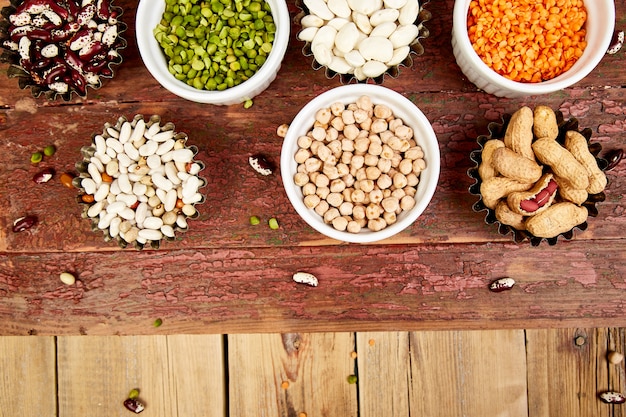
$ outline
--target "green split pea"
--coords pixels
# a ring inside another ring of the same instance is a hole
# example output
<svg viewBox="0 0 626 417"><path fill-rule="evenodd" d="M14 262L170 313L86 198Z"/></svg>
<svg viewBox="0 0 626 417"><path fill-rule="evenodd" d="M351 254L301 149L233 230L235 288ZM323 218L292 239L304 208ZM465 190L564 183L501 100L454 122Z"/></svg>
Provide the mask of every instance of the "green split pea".
<svg viewBox="0 0 626 417"><path fill-rule="evenodd" d="M169 72L177 79L196 89L214 91L220 91L237 85L252 77L265 62L272 48L276 30L269 4L265 1L243 0L165 0L166 6L162 19L153 32L154 36L167 58Z"/></svg>

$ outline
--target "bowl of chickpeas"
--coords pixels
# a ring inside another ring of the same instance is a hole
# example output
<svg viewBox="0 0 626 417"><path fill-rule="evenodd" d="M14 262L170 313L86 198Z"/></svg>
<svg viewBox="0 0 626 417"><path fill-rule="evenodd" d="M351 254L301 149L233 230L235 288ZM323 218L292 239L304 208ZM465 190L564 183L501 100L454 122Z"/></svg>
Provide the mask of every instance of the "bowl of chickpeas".
<svg viewBox="0 0 626 417"><path fill-rule="evenodd" d="M538 2L530 0L518 0L512 8L509 2L494 0L481 1L475 0L457 0L454 4L452 38L453 53L459 66L466 77L479 88L488 93L501 97L512 98L552 93L574 85L588 75L600 62L609 47L613 35L615 16L615 6L613 0L575 0Z"/></svg>
<svg viewBox="0 0 626 417"><path fill-rule="evenodd" d="M150 73L165 89L178 96L194 102L218 105L231 105L243 103L246 107L274 81L279 71L289 42L291 21L285 0L257 0L247 1L225 0L213 2L181 2L170 0L139 0L136 17L136 35L138 48L143 62Z"/></svg>
<svg viewBox="0 0 626 417"><path fill-rule="evenodd" d="M438 141L429 121L413 102L402 95L383 86L371 84L352 84L333 88L318 96L302 108L289 125L282 147L280 165L284 187L291 204L306 223L325 236L344 242L367 243L378 241L391 237L410 227L427 208L434 194L438 182L440 169L440 155Z"/></svg>

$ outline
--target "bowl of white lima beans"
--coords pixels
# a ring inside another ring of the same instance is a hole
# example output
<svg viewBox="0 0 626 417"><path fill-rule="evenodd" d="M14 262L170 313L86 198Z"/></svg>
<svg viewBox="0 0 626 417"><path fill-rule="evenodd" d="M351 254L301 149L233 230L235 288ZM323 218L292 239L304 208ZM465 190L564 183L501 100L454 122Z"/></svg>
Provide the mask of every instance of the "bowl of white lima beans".
<svg viewBox="0 0 626 417"><path fill-rule="evenodd" d="M410 227L427 208L434 194L438 182L440 169L440 152L437 138L429 121L415 104L401 94L382 86L371 84L354 84L337 87L321 94L304 106L289 125L281 151L281 174L286 193L292 205L305 222L317 231L333 239L354 243L370 243L391 237Z"/></svg>

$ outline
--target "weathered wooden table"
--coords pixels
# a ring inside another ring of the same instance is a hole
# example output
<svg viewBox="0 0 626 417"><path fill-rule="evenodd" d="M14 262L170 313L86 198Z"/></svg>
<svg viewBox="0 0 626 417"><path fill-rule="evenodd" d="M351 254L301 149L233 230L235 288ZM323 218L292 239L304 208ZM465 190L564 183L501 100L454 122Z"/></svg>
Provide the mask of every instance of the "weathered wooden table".
<svg viewBox="0 0 626 417"><path fill-rule="evenodd" d="M383 85L410 98L430 119L441 145L441 177L435 196L424 214L406 231L386 241L368 245L345 244L322 237L301 220L288 201L279 174L261 178L247 164L248 155L261 152L278 164L282 139L275 134L278 125L290 122L302 106L315 96L341 84L338 78L328 80L322 71L314 71L295 35L300 26L293 25L289 48L277 79L245 110L242 105L220 106L198 104L182 100L160 87L143 66L134 39L136 1L117 1L122 6L128 44L115 77L83 99L50 102L19 89L15 80L0 76L0 137L4 147L0 161L0 335L20 335L225 333L576 327L626 327L626 207L624 202L626 163L608 172L606 200L598 204L599 216L589 219L587 231L577 231L571 241L560 239L556 245L520 243L498 233L497 226L485 224L485 213L471 210L476 198L467 191L473 181L467 174L478 135L489 133L486 126L523 105L546 104L593 130L592 142L600 143L605 151L624 147L626 127L625 50L606 56L592 74L570 89L545 96L504 100L481 92L465 79L454 60L450 43L452 0L431 1L427 6L434 16L427 24L431 36L424 40L425 53L395 79L386 79ZM59 172L75 172L74 164L81 158L80 150L108 122L137 114L157 114L190 136L188 144L199 147L197 158L206 164L206 203L199 205L200 217L190 221L189 231L156 250L121 249L92 230L76 202L76 189L65 188L57 178L42 186L32 182L32 175L45 165ZM38 215L39 224L26 232L12 233L12 221L26 214ZM491 280L507 276L518 282L511 291L496 294L487 290ZM319 277L320 285L315 288L297 284L291 279L295 271L307 271ZM30 164L30 155L52 143L58 152L37 167ZM616 2L617 28L626 25L626 2ZM58 278L62 271L74 272L79 281L66 287ZM266 223L271 216L279 220L280 228L272 231ZM258 226L248 224L252 214L263 220ZM298 12L292 0L288 6L293 17ZM157 317L164 321L161 327L152 326Z"/></svg>

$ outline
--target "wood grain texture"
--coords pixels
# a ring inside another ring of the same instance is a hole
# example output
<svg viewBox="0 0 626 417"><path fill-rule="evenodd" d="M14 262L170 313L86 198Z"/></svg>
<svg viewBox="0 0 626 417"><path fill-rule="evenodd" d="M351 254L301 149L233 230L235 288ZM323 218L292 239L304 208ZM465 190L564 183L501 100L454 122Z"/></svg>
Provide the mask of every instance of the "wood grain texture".
<svg viewBox="0 0 626 417"><path fill-rule="evenodd" d="M139 400L147 407L144 415L157 416L224 417L226 412L226 386L222 337L218 335L202 336L176 335L172 336L87 337L73 336L58 338L58 378L59 416L72 416L87 415L97 417L127 416L129 411L122 405L131 389L140 389Z"/></svg>
<svg viewBox="0 0 626 417"><path fill-rule="evenodd" d="M541 417L559 414L571 416L612 416L611 410L613 406L602 403L597 397L600 392L607 391L608 369L606 358L607 340L607 330L601 329L575 328L577 329L558 329L542 331L530 330L526 331L527 345L529 386L528 397L530 411L529 415ZM546 392L558 393L558 397L553 395L546 395ZM581 340L581 345L577 345L577 340Z"/></svg>
<svg viewBox="0 0 626 417"><path fill-rule="evenodd" d="M409 406L410 390L414 375L411 374L409 332L360 332L356 334L357 348L357 359L360 417L374 417L379 416L398 417L415 415Z"/></svg>
<svg viewBox="0 0 626 417"><path fill-rule="evenodd" d="M229 411L231 416L251 416L268 417L272 416L295 417L302 415L330 417L337 416L357 417L358 413L356 385L349 385L346 378L354 372L354 361L350 355L354 348L354 335L350 333L323 333L309 334L286 333L269 335L261 334L228 335L229 392L230 404Z"/></svg>
<svg viewBox="0 0 626 417"><path fill-rule="evenodd" d="M457 416L497 416L518 417L533 416L528 409L530 399L527 395L528 385L526 371L526 360L523 331L519 330L505 331L445 332L412 332L410 336L411 384L409 388L411 415L426 415L434 417Z"/></svg>
<svg viewBox="0 0 626 417"><path fill-rule="evenodd" d="M607 150L624 147L626 108L624 52L605 56L594 72L573 87L547 96L503 100L479 91L465 79L455 62L450 44L453 0L430 1L427 6L434 16L427 24L431 35L423 41L426 52L396 78L386 78L384 85L406 96L424 112L437 134L441 152L441 178L434 197L424 214L409 229L383 242L365 246L342 244L318 234L300 219L285 195L279 174L261 178L247 164L249 154L261 152L278 164L282 140L276 134L276 127L291 120L311 98L341 84L338 78L327 79L322 71L312 71L310 57L302 56L302 43L295 38L299 27L293 23L290 43L279 75L266 91L255 98L253 107L204 105L181 100L160 87L143 66L134 38L135 0L120 0L128 44L115 77L85 99L49 102L18 89L16 80L0 76L0 139L5 147L0 160L0 334L144 334L332 331L593 326L602 327L626 325L624 235L626 220L624 162L608 173L609 181L605 201L598 204L599 216L589 219L587 231L576 231L573 242L560 241L556 246L517 244L484 221L485 213L471 210L477 198L467 191L474 181L466 173L473 165L468 155L477 148L476 136L488 133L488 124L524 105L547 104L592 130L592 140ZM89 144L105 123L137 114L157 114L189 135L189 144L199 148L197 158L206 164L206 202L198 206L200 217L190 221L189 231L163 243L159 251L122 250L92 230L75 201L77 190L64 188L56 178L44 185L33 184L32 175L43 166L53 166L58 173L75 171L81 147ZM512 292L496 297L485 290L490 280L510 275L520 283ZM297 269L315 273L324 283L315 289L298 286L289 279ZM12 233L11 222L26 214L37 214L40 224L24 233ZM29 163L31 153L49 144L55 144L59 151L36 168ZM58 282L59 272L70 271L80 277L77 284L67 288ZM616 1L617 25L625 23L626 3ZM271 216L279 219L279 231L263 226ZM168 319L159 330L150 325L157 316ZM264 223L253 228L248 221L251 215L258 215ZM293 18L298 10L290 0L289 11Z"/></svg>
<svg viewBox="0 0 626 417"><path fill-rule="evenodd" d="M55 337L21 337L9 336L0 338L0 417L24 416L57 417L56 361Z"/></svg>

